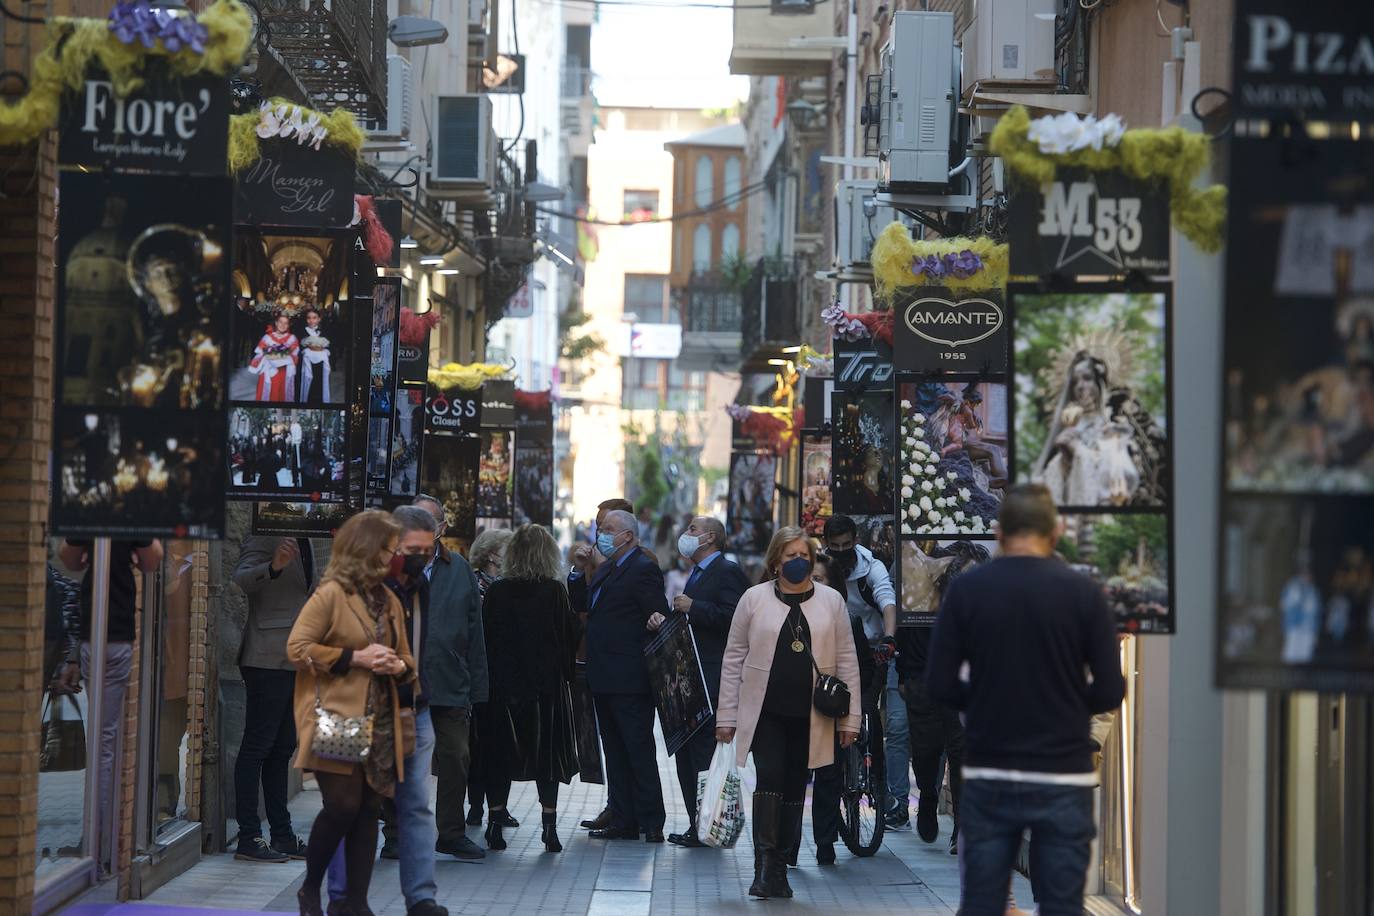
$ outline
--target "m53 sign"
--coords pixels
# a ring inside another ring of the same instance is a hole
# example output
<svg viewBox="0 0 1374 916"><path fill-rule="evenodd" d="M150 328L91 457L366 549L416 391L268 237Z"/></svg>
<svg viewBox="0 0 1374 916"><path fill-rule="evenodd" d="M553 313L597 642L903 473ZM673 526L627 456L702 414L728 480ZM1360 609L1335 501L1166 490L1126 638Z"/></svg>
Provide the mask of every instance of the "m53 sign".
<svg viewBox="0 0 1374 916"><path fill-rule="evenodd" d="M1170 271L1169 209L1166 189L1132 179L1118 172L1060 169L1055 179L1036 188L1024 188L1013 197L1009 221L1012 274L1069 278L1080 276L1120 275L1135 272L1157 275Z"/></svg>

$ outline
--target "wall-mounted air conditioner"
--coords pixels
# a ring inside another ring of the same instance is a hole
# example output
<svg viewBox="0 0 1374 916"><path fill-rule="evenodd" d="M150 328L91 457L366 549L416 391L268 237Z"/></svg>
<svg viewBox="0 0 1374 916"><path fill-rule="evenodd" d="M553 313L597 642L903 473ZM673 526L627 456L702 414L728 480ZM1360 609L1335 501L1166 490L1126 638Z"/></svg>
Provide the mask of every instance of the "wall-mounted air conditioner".
<svg viewBox="0 0 1374 916"><path fill-rule="evenodd" d="M876 205L877 182L872 179L852 179L837 181L835 189L835 213L836 245L834 265L841 273L868 267L877 236L892 222L899 217L891 207Z"/></svg>
<svg viewBox="0 0 1374 916"><path fill-rule="evenodd" d="M409 138L411 128L414 91L411 64L403 55L393 54L387 56L387 95L386 116L376 127L368 132L370 140L403 140Z"/></svg>
<svg viewBox="0 0 1374 916"><path fill-rule="evenodd" d="M950 183L951 145L957 138L956 121L959 74L954 42L954 15L946 12L902 11L894 13L890 37L881 54L882 87L878 113L880 118L879 183L883 191L942 191Z"/></svg>
<svg viewBox="0 0 1374 916"><path fill-rule="evenodd" d="M1027 88L1052 90L1057 83L1055 56L1055 31L1058 0L979 0L974 9L974 17L963 35L963 83L966 92L972 92L976 85L989 83L1022 84Z"/></svg>
<svg viewBox="0 0 1374 916"><path fill-rule="evenodd" d="M431 188L460 190L492 184L495 159L495 140L491 125L491 101L487 96L478 94L438 96L435 101L432 142L433 150L429 173L429 184Z"/></svg>

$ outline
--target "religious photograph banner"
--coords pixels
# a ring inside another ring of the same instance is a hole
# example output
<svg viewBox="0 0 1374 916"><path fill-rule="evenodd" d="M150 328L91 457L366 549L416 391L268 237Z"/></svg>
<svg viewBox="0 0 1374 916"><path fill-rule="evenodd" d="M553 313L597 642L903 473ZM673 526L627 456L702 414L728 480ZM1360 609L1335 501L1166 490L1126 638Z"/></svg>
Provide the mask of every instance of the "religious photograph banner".
<svg viewBox="0 0 1374 916"><path fill-rule="evenodd" d="M528 391L516 390L514 394L515 410L515 427L519 443L546 446L554 443L552 391Z"/></svg>
<svg viewBox="0 0 1374 916"><path fill-rule="evenodd" d="M550 445L525 445L521 434L517 434L517 443L515 453L515 524L536 524L552 526L554 514L554 448Z"/></svg>
<svg viewBox="0 0 1374 916"><path fill-rule="evenodd" d="M1148 292L1103 291L1085 287L1077 292L1050 293L1014 289L1012 299L1015 379L1014 434L1015 480L1048 485L1060 509L1167 509L1173 489L1169 429L1170 412L1168 294L1162 287Z"/></svg>
<svg viewBox="0 0 1374 916"><path fill-rule="evenodd" d="M232 197L228 179L87 173L74 171L61 173L62 221L57 243L55 332L54 487L51 519L55 534L219 538L223 533L227 323L224 306L228 288ZM103 455L95 455L90 444L103 439L110 443Z"/></svg>
<svg viewBox="0 0 1374 916"><path fill-rule="evenodd" d="M484 430L479 438L481 446L477 494L477 517L511 520L514 516L514 430Z"/></svg>
<svg viewBox="0 0 1374 916"><path fill-rule="evenodd" d="M234 405L229 411L229 497L244 500L287 499L332 502L345 502L348 497L347 477L348 435L347 412L343 410L298 407Z"/></svg>
<svg viewBox="0 0 1374 916"><path fill-rule="evenodd" d="M773 533L777 464L777 458L770 454L733 452L730 460L726 527L728 548L743 556L763 556Z"/></svg>
<svg viewBox="0 0 1374 916"><path fill-rule="evenodd" d="M269 501L253 503L250 529L255 536L332 538L337 529L354 513L353 508L343 503Z"/></svg>
<svg viewBox="0 0 1374 916"><path fill-rule="evenodd" d="M945 591L953 579L980 564L988 562L997 552L997 543L992 541L937 539L903 540L897 587L900 595L898 618L898 626L933 626Z"/></svg>
<svg viewBox="0 0 1374 916"><path fill-rule="evenodd" d="M822 538L825 523L833 514L832 489L832 445L830 434L802 432L801 444L800 526L812 537Z"/></svg>
<svg viewBox="0 0 1374 916"><path fill-rule="evenodd" d="M476 437L428 435L424 437L423 458L420 469L420 491L437 498L443 505L448 523L448 537L463 542L469 542L476 536L478 468L481 444Z"/></svg>
<svg viewBox="0 0 1374 916"><path fill-rule="evenodd" d="M1169 515L1163 512L1097 513L1063 513L1065 532L1057 547L1057 553L1074 569L1087 575L1103 586L1109 608L1121 633L1172 634L1175 629L1172 589L1173 577Z"/></svg>
<svg viewBox="0 0 1374 916"><path fill-rule="evenodd" d="M834 513L848 515L894 515L897 477L895 465L896 449L894 398L892 390L840 390L833 392L832 415L833 419L832 460Z"/></svg>
<svg viewBox="0 0 1374 916"><path fill-rule="evenodd" d="M1003 292L996 290L968 293L932 287L922 287L900 292L893 306L894 318L893 364L897 372L950 372L1001 374L1007 372L1008 344Z"/></svg>
<svg viewBox="0 0 1374 916"><path fill-rule="evenodd" d="M671 614L645 647L644 654L651 687L668 754L675 754L701 728L709 721L714 713L692 630L685 615Z"/></svg>
<svg viewBox="0 0 1374 916"><path fill-rule="evenodd" d="M1060 167L1053 180L1041 186L1021 185L1013 188L1007 226L1010 255L1010 272L1017 276L1055 277L1067 279L1083 276L1115 276L1136 273L1159 277L1170 272L1170 209L1167 184L1133 179L1122 172Z"/></svg>
<svg viewBox="0 0 1374 916"><path fill-rule="evenodd" d="M397 381L398 343L397 338L400 302L399 278L385 278L378 281L373 289L372 304L372 341L370 378L369 415L375 417L391 417Z"/></svg>
<svg viewBox="0 0 1374 916"><path fill-rule="evenodd" d="M857 531L856 543L868 548L879 562L891 570L898 559L898 546L899 542L893 515L852 515Z"/></svg>
<svg viewBox="0 0 1374 916"><path fill-rule="evenodd" d="M412 499L419 494L420 468L423 459L426 389L424 385L401 384L397 390L397 411L393 428L390 455L390 474L389 495L404 500Z"/></svg>
<svg viewBox="0 0 1374 916"><path fill-rule="evenodd" d="M972 377L917 381L901 377L898 386L898 512L902 537L991 537L1002 498L1010 483L1008 390L1005 382Z"/></svg>
<svg viewBox="0 0 1374 916"><path fill-rule="evenodd" d="M352 315L348 313L349 300L344 299L348 274L349 240L341 235L271 235L246 230L235 236L234 283L236 289L230 351L230 400L241 403L252 402L343 406L349 402L349 378L354 342Z"/></svg>

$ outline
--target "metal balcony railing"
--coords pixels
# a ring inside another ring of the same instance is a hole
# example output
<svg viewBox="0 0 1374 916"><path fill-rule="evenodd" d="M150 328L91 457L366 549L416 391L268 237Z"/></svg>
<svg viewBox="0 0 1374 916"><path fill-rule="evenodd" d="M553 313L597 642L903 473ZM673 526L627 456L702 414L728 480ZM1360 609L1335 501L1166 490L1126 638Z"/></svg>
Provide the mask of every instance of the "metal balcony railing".
<svg viewBox="0 0 1374 916"><path fill-rule="evenodd" d="M386 66L387 3L383 0L263 0L261 17L270 30L271 45L278 51L287 67L309 93L312 106L324 110L342 106L360 119L376 121L385 116L387 71Z"/></svg>
<svg viewBox="0 0 1374 916"><path fill-rule="evenodd" d="M741 329L741 314L742 292L739 286L731 282L721 274L712 272L699 272L692 275L683 294L684 331L691 333L738 333Z"/></svg>
<svg viewBox="0 0 1374 916"><path fill-rule="evenodd" d="M801 261L795 257L771 257L758 261L741 298L741 353L746 361L752 359L761 349L770 345L791 345L799 341L801 326Z"/></svg>

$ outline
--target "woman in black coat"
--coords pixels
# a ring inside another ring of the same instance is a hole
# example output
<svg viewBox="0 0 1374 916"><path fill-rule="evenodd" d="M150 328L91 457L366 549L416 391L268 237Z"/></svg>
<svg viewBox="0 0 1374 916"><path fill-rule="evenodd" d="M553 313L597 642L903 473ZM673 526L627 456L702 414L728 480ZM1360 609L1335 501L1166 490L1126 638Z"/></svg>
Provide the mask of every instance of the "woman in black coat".
<svg viewBox="0 0 1374 916"><path fill-rule="evenodd" d="M542 840L548 852L563 850L556 831L556 808L559 783L569 783L578 770L570 690L580 629L561 578L561 560L557 545L547 528L526 524L517 529L508 546L501 578L489 586L482 606L490 686L483 742L488 783L489 825L485 835L489 849L506 849L502 831L511 781L535 781L542 809Z"/></svg>

